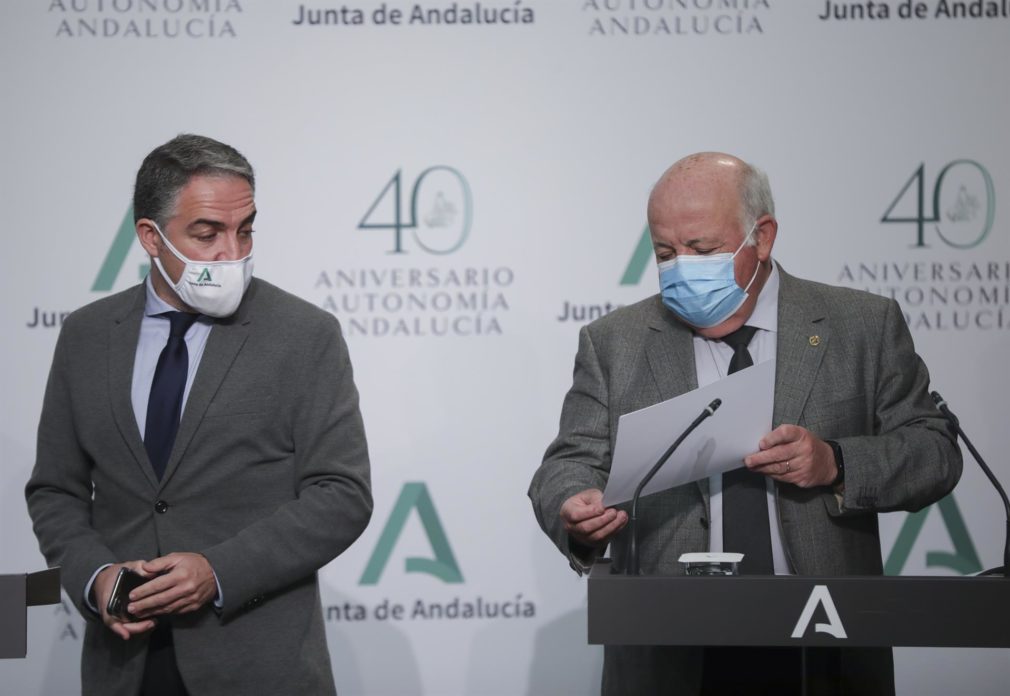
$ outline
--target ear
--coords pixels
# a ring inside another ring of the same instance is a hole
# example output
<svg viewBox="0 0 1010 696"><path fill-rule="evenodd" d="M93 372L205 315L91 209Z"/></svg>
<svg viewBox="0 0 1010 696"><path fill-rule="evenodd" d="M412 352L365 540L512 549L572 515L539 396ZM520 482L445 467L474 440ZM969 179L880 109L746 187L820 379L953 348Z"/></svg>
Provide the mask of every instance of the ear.
<svg viewBox="0 0 1010 696"><path fill-rule="evenodd" d="M758 258L762 263L767 261L770 257L777 233L777 222L775 218L767 214L758 219L754 234Z"/></svg>
<svg viewBox="0 0 1010 696"><path fill-rule="evenodd" d="M141 245L149 256L154 257L158 256L159 250L162 244L159 234L153 221L147 218L142 218L136 221L135 226L136 234Z"/></svg>

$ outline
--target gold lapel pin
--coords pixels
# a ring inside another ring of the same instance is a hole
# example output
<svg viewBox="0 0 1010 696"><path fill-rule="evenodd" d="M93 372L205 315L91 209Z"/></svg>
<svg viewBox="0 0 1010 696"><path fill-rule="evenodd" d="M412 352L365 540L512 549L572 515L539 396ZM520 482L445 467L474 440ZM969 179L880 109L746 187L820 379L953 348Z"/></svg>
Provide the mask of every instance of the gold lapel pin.
<svg viewBox="0 0 1010 696"><path fill-rule="evenodd" d="M809 337L809 344L815 347L819 345L821 340L819 335L814 335Z"/></svg>

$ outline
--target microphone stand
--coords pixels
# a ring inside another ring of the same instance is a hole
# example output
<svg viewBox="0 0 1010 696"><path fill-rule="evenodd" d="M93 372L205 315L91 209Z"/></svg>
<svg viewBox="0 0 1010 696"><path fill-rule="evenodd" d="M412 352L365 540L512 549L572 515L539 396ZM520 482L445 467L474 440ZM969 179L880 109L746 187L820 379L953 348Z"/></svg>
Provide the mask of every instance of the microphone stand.
<svg viewBox="0 0 1010 696"><path fill-rule="evenodd" d="M1003 566L990 569L979 573L980 576L993 575L1002 575L1007 578L1007 571L1010 567L1010 502L1004 489L962 429L959 423L959 419L950 411L946 402L938 392L932 391L931 395L939 411L951 424L987 477L1000 495L1006 514L1006 532L1003 557Z"/></svg>
<svg viewBox="0 0 1010 696"><path fill-rule="evenodd" d="M629 518L630 541L628 559L627 575L641 575L640 569L637 539L637 511L639 499L643 489L687 436L703 421L714 413L721 405L721 399L715 399L706 408L688 427L665 452L641 480L635 490L632 500L631 512Z"/></svg>

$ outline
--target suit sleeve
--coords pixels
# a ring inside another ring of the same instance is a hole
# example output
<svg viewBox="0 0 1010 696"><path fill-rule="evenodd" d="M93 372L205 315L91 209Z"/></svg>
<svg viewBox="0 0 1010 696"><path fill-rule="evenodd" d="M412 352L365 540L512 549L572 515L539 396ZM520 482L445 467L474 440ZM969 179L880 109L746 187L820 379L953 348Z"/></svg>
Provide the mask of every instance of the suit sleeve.
<svg viewBox="0 0 1010 696"><path fill-rule="evenodd" d="M961 452L946 422L938 412L928 394L929 378L927 368L915 351L910 333L897 304L893 300L888 302L879 337L879 362L874 396L873 435L838 438L844 459L845 483L841 509L835 503L833 512L841 514L901 510L916 511L942 498L954 488L962 472Z"/></svg>
<svg viewBox="0 0 1010 696"><path fill-rule="evenodd" d="M528 492L538 523L575 568L593 562L594 550L574 544L560 520L560 508L567 499L581 491L593 488L602 490L607 482L611 460L608 391L603 371L588 327L583 327L580 332L572 386L564 399L558 436L548 448L541 465L535 473Z"/></svg>
<svg viewBox="0 0 1010 696"><path fill-rule="evenodd" d="M221 614L223 621L265 595L308 577L350 546L366 527L372 511L368 450L347 348L336 319L327 317L314 337L304 337L310 346L302 365L295 366L294 378L300 391L292 416L297 497L225 541L203 550L219 579L225 599Z"/></svg>
<svg viewBox="0 0 1010 696"><path fill-rule="evenodd" d="M119 561L92 526L92 462L80 444L75 425L68 374L68 358L74 323L72 317L64 326L58 339L46 388L38 433L35 466L26 487L26 498L35 533L48 566L61 566L61 581L69 596L85 618L96 619L97 615L84 603L84 590L97 568Z"/></svg>

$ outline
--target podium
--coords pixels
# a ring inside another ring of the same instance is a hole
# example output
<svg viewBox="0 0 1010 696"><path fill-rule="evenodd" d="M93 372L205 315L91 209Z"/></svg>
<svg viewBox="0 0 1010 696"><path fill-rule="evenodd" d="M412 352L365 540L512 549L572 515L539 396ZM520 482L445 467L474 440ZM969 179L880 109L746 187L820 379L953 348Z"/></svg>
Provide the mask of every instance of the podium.
<svg viewBox="0 0 1010 696"><path fill-rule="evenodd" d="M630 576L612 573L609 559L595 562L588 579L588 631L590 644L621 645L731 645L863 647L873 646L958 647L1010 647L1010 578L994 577L845 576L841 577L777 576Z"/></svg>
<svg viewBox="0 0 1010 696"><path fill-rule="evenodd" d="M60 575L59 567L28 574L0 575L0 658L25 658L27 651L27 607L60 603Z"/></svg>

